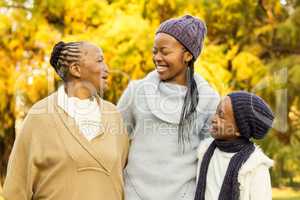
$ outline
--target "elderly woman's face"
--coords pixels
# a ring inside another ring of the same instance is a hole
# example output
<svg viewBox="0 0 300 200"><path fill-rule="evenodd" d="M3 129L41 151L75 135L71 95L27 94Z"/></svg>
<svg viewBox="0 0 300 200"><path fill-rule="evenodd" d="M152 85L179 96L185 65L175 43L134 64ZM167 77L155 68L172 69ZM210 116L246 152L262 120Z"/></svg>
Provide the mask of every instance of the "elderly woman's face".
<svg viewBox="0 0 300 200"><path fill-rule="evenodd" d="M84 43L81 50L82 52L80 68L80 78L83 83L86 83L87 87L92 90L96 89L98 91L102 91L102 90L107 88L108 69L106 64L105 64L102 50L97 47L93 45L88 43Z"/></svg>

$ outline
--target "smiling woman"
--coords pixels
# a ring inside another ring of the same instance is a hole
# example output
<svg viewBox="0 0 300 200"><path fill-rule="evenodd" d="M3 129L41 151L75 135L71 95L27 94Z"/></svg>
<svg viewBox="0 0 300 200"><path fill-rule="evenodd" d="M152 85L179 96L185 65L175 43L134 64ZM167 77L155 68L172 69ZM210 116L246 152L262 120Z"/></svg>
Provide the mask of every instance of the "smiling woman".
<svg viewBox="0 0 300 200"><path fill-rule="evenodd" d="M118 102L118 108L122 113L131 137L131 143L128 163L125 172L125 200L131 200L152 199L159 200L174 199L189 200L194 198L196 183L196 149L201 140L208 135L208 120L215 111L219 99L218 95L200 75L194 73L194 63L201 52L206 31L206 26L201 20L189 15L165 21L159 27L154 37L153 60L156 70L148 74L144 79L131 82Z"/></svg>
<svg viewBox="0 0 300 200"><path fill-rule="evenodd" d="M85 199L94 200L98 199L121 200L123 196L123 176L122 171L127 159L128 145L127 132L124 128L121 116L114 105L102 99L98 94L107 87L106 82L108 70L103 58L102 50L92 44L85 42L72 42L68 43L60 42L53 47L50 62L59 76L63 79L64 83L57 91L34 105L28 113L24 121L22 129L15 142L9 161L7 176L4 184L3 193L4 198L14 200L47 200L51 199L62 200L68 199L79 200Z"/></svg>

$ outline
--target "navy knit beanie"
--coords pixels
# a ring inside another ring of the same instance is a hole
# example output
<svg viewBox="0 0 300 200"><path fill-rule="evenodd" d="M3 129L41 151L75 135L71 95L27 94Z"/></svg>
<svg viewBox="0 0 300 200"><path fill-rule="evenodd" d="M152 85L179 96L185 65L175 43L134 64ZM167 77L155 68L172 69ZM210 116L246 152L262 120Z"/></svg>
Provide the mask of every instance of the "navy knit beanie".
<svg viewBox="0 0 300 200"><path fill-rule="evenodd" d="M201 52L205 35L206 35L207 30L205 25L204 22L197 18L190 15L186 15L182 17L170 19L162 23L156 32L156 34L160 33L164 33L168 34L172 36L178 41L193 55L195 61L197 59Z"/></svg>
<svg viewBox="0 0 300 200"><path fill-rule="evenodd" d="M252 137L256 139L262 139L266 135L268 131L272 126L273 121L274 117L271 110L264 100L254 94L246 92L235 92L228 94L231 100L235 119L238 128L241 135L245 137L250 139Z"/></svg>

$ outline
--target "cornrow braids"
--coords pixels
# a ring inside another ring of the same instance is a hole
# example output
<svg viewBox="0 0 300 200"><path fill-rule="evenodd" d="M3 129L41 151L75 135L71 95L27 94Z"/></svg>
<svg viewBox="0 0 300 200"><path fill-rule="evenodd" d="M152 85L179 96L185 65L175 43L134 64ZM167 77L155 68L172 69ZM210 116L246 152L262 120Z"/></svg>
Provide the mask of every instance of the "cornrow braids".
<svg viewBox="0 0 300 200"><path fill-rule="evenodd" d="M79 63L81 57L81 53L80 46L84 43L82 42L73 42L65 43L61 41L55 45L53 49L51 54L50 63L53 67L59 76L65 81L67 76L70 64L75 63Z"/></svg>
<svg viewBox="0 0 300 200"><path fill-rule="evenodd" d="M199 95L196 82L194 78L194 59L193 59L188 63L187 78L187 91L184 100L183 106L179 123L178 132L178 143L181 144L182 150L184 154L185 148L185 144L190 141L190 134L193 123L195 119L196 110L199 100ZM186 131L184 130L185 128L186 126Z"/></svg>

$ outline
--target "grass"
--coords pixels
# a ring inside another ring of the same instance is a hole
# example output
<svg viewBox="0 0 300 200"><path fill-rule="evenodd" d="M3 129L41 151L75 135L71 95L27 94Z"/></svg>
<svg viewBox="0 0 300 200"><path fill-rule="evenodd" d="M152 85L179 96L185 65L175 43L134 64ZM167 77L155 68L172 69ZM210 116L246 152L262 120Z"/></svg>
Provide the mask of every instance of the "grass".
<svg viewBox="0 0 300 200"><path fill-rule="evenodd" d="M300 200L300 188L292 188L286 187L284 188L273 188L272 191L273 200ZM0 193L3 191L1 191L2 189L0 184L0 186ZM1 197L0 195L0 200L2 200Z"/></svg>
<svg viewBox="0 0 300 200"><path fill-rule="evenodd" d="M286 188L273 188L272 191L273 200L300 200L300 188L288 188L284 187Z"/></svg>

